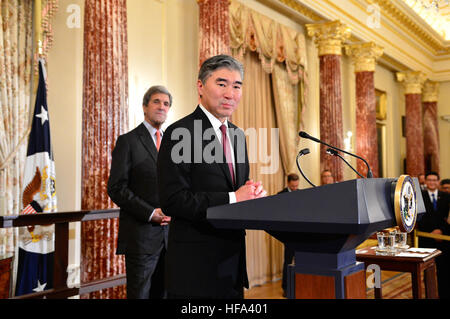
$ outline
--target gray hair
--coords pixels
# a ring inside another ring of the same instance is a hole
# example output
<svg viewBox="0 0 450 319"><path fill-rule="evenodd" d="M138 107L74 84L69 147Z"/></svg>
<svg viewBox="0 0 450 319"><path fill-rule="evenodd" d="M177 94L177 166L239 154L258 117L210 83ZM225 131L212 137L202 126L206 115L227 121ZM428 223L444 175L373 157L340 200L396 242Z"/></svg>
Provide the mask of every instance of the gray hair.
<svg viewBox="0 0 450 319"><path fill-rule="evenodd" d="M159 85L155 85L157 86L153 86L148 89L143 98L143 105L146 106L148 105L153 94L157 94L159 93L168 95L170 103L170 107L172 104L172 96L169 92L166 87Z"/></svg>
<svg viewBox="0 0 450 319"><path fill-rule="evenodd" d="M244 69L242 64L234 58L228 55L217 55L207 59L203 62L199 71L198 79L204 84L214 71L218 69L225 68L231 70L239 71L243 81L244 75Z"/></svg>

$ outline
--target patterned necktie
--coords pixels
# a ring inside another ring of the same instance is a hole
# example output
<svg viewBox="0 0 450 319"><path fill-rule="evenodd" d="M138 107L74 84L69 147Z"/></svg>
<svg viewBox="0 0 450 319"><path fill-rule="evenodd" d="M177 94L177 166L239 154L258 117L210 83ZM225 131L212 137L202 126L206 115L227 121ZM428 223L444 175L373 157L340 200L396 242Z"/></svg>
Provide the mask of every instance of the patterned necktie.
<svg viewBox="0 0 450 319"><path fill-rule="evenodd" d="M430 195L432 196L433 209L436 211L437 209L437 201L434 193Z"/></svg>
<svg viewBox="0 0 450 319"><path fill-rule="evenodd" d="M223 152L224 152L232 180L234 186L235 184L235 180L234 171L233 167L230 147L227 138L227 130L226 126L222 124L220 127L220 129L222 133L222 140Z"/></svg>
<svg viewBox="0 0 450 319"><path fill-rule="evenodd" d="M156 147L159 152L159 150L161 141L161 137L160 132L158 129L156 132Z"/></svg>

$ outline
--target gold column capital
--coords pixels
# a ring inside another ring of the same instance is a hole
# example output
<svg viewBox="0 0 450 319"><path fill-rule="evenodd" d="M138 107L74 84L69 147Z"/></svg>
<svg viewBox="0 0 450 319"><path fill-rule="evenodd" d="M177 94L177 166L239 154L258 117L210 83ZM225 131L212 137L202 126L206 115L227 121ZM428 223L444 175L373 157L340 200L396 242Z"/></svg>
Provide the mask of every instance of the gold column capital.
<svg viewBox="0 0 450 319"><path fill-rule="evenodd" d="M368 42L364 43L358 43L345 46L346 54L352 57L353 63L355 67L355 72L369 71L371 72L375 71L376 60L383 55L384 48L375 44L374 42Z"/></svg>
<svg viewBox="0 0 450 319"><path fill-rule="evenodd" d="M404 72L399 72L395 75L397 75L397 79L399 82L403 82L405 89L405 94L421 94L423 85L426 79L426 74L420 71L408 71Z"/></svg>
<svg viewBox="0 0 450 319"><path fill-rule="evenodd" d="M351 28L347 26L338 20L334 21L316 24L306 24L307 31L309 36L314 38L319 51L319 56L326 55L342 55L342 43L346 40L351 36Z"/></svg>
<svg viewBox="0 0 450 319"><path fill-rule="evenodd" d="M428 80L424 82L423 89L422 98L423 102L436 102L438 101L439 89L439 82L436 82Z"/></svg>

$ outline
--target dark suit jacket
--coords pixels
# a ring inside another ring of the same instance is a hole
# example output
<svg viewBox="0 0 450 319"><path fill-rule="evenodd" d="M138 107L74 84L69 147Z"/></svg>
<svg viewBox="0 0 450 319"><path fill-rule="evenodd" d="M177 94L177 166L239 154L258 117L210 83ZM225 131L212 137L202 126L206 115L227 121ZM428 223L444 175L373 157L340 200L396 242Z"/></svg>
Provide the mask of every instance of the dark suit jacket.
<svg viewBox="0 0 450 319"><path fill-rule="evenodd" d="M280 194L285 192L289 192L288 187L285 188L276 194Z"/></svg>
<svg viewBox="0 0 450 319"><path fill-rule="evenodd" d="M154 209L160 207L157 189L157 178L156 169L157 151L153 141L145 125L141 124L129 133L119 136L112 154L112 163L107 188L110 197L120 208L119 228L117 254L131 253L136 254L152 254L158 251L165 242L164 233L167 233L167 226L161 226L148 221Z"/></svg>
<svg viewBox="0 0 450 319"><path fill-rule="evenodd" d="M436 229L441 229L445 235L449 233L449 227L446 221L449 211L450 200L449 195L443 192L438 191L437 206L437 211L434 211L432 202L429 195L426 190L422 191L422 195L424 202L426 213L422 215L421 219L417 222L419 230L427 232L430 232ZM436 247L440 248L438 244L434 239L424 238L420 237L420 247Z"/></svg>
<svg viewBox="0 0 450 319"><path fill-rule="evenodd" d="M235 191L248 180L249 168L244 133L240 129L238 133L243 140L245 151L245 162L235 164L236 186L233 187L231 177L226 163L207 163L203 157L195 161L194 149L202 155L206 146L217 145L221 150L222 146L214 134L210 140L202 141L201 136L194 134L194 127L202 127L201 133L208 129L212 130L212 125L204 112L198 106L193 113L171 125L167 129L158 154L158 180L161 205L164 212L172 217L169 235L169 248L166 261L166 277L168 293L175 295L203 297L227 297L233 288L248 287L245 254L245 230L216 229L206 220L206 209L210 207L229 203L229 192ZM171 156L183 153L188 160L179 163ZM188 142L188 147L182 153L179 146L181 141ZM181 132L190 133L183 137L178 136ZM235 158L237 149L236 141L234 144ZM229 122L229 128L238 128Z"/></svg>
<svg viewBox="0 0 450 319"><path fill-rule="evenodd" d="M420 231L432 232L434 229L438 229L445 230L445 220L448 215L450 202L449 201L449 195L443 192L438 191L437 206L437 211L434 211L432 202L429 195L426 190L422 191L422 195L424 202L426 212L418 223Z"/></svg>

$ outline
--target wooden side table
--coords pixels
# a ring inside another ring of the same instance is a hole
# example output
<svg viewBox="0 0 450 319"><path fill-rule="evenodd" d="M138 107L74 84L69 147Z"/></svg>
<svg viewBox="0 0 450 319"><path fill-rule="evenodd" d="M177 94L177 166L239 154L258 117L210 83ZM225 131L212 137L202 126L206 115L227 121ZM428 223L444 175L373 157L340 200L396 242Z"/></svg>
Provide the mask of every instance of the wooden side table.
<svg viewBox="0 0 450 319"><path fill-rule="evenodd" d="M11 273L13 257L12 255L0 255L0 299L6 299L10 297L11 283L10 279L11 277Z"/></svg>
<svg viewBox="0 0 450 319"><path fill-rule="evenodd" d="M402 272L410 272L412 276L413 299L420 299L424 298L422 291L422 286L421 273L424 272L424 280L425 284L426 298L433 299L438 299L437 278L435 258L441 254L441 251L437 249L431 252L426 252L418 253L421 248L410 248L404 253L412 253L416 256L411 257L399 255L392 256L386 255L376 255L376 247L368 247L356 251L356 259L359 261L364 262L366 267L369 265L374 264L379 266L381 270L386 270ZM382 298L381 287L375 289L375 298Z"/></svg>

